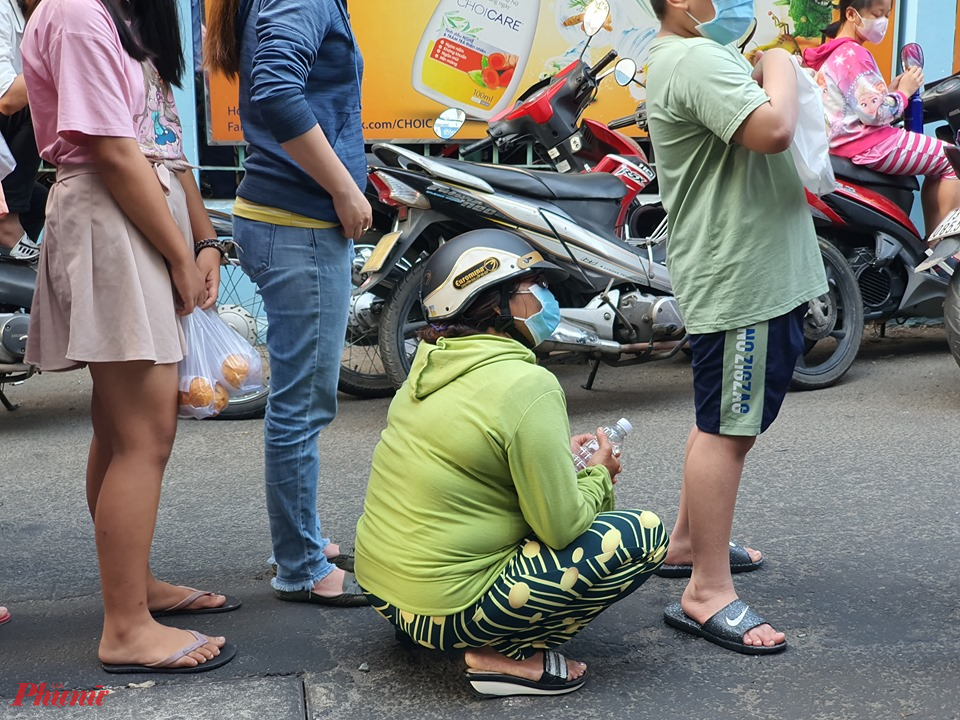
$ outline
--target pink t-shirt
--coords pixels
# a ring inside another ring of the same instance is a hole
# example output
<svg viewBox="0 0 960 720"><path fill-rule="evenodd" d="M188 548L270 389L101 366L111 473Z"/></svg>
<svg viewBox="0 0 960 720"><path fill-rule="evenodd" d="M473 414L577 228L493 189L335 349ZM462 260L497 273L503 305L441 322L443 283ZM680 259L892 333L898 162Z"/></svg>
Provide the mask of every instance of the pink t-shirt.
<svg viewBox="0 0 960 720"><path fill-rule="evenodd" d="M182 160L182 128L169 85L160 81L152 63L142 63L130 57L123 48L110 15L99 0L44 0L33 14L25 31L21 49L34 129L42 158L55 166L92 163L94 158L89 146L89 136L135 138L145 155L154 160Z"/></svg>

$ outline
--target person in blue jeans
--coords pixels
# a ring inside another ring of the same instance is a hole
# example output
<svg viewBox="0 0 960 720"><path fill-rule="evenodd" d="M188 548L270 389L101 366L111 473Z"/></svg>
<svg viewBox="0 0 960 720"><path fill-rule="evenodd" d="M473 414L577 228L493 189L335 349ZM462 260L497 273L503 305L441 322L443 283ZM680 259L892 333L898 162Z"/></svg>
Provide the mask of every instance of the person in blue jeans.
<svg viewBox="0 0 960 720"><path fill-rule="evenodd" d="M267 343L271 368L270 391L264 426L266 495L277 575L272 583L276 595L283 600L339 606L368 605L352 573L352 559L322 535L318 513L319 433L336 417L339 364L348 315L353 244L372 224L372 211L364 195L366 169L360 113L362 60L343 0L226 0L217 4L208 24L206 58L207 66L239 79L241 121L249 150L234 209L234 233L241 265L259 289L269 324Z"/></svg>

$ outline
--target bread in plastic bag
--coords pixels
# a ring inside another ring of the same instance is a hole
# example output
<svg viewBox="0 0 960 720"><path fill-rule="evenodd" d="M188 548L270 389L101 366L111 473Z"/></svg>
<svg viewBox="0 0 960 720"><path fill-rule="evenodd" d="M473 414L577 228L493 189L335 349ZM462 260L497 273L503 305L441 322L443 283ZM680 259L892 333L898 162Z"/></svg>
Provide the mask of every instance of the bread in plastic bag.
<svg viewBox="0 0 960 720"><path fill-rule="evenodd" d="M187 345L187 354L179 364L178 416L202 419L219 414L227 405L231 397L255 391L263 386L263 375L261 357L257 349L250 345L247 340L221 319L215 309L197 310L180 319Z"/></svg>

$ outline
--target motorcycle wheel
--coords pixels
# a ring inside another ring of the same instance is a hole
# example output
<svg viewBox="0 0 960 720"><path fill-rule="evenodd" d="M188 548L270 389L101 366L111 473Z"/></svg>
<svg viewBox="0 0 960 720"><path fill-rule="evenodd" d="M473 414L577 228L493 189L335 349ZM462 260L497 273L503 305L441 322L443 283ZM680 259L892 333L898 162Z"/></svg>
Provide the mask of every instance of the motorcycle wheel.
<svg viewBox="0 0 960 720"><path fill-rule="evenodd" d="M845 375L857 356L864 328L863 303L857 279L843 254L829 240L818 238L829 287L828 293L812 301L804 320L805 350L795 369L790 387L797 390L808 390L826 388L836 383Z"/></svg>
<svg viewBox="0 0 960 720"><path fill-rule="evenodd" d="M953 273L951 281L947 290L944 307L944 318L947 340L952 356L960 366L960 271Z"/></svg>
<svg viewBox="0 0 960 720"><path fill-rule="evenodd" d="M381 321L380 343L379 347L384 368L394 387L398 389L407 377L419 342L417 332L427 324L422 311L419 289L424 270L424 263L419 263L405 273L384 306Z"/></svg>
<svg viewBox="0 0 960 720"><path fill-rule="evenodd" d="M231 397L226 408L213 419L226 420L241 420L262 418L265 412L269 391L270 366L266 343L267 321L261 297L255 286L242 270L236 257L231 256L227 265L221 266L221 279L217 305L220 317L257 349L261 357L263 369L263 384L258 388L247 393Z"/></svg>
<svg viewBox="0 0 960 720"><path fill-rule="evenodd" d="M379 336L384 300L372 292L352 297L341 361L338 388L341 392L360 398L376 398L387 397L393 394L394 386L384 368L379 345ZM376 246L379 237L368 235L356 244L352 272L352 287L357 288L364 281L360 271Z"/></svg>

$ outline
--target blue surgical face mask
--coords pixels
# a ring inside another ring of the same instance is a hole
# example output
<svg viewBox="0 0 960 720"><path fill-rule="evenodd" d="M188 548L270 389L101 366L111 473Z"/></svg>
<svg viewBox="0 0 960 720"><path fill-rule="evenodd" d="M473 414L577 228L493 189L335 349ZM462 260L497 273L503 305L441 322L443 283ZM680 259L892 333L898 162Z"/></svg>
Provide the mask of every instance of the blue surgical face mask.
<svg viewBox="0 0 960 720"><path fill-rule="evenodd" d="M517 291L521 293L530 293L537 299L541 306L541 310L527 318L515 318L515 321L522 323L532 337L534 347L539 346L550 337L559 325L561 318L559 303L549 289L535 284L527 290Z"/></svg>
<svg viewBox="0 0 960 720"><path fill-rule="evenodd" d="M754 0L711 0L716 12L714 19L706 23L702 23L688 11L687 15L697 23L697 31L701 36L712 40L722 45L728 45L735 42L748 31L755 15Z"/></svg>

